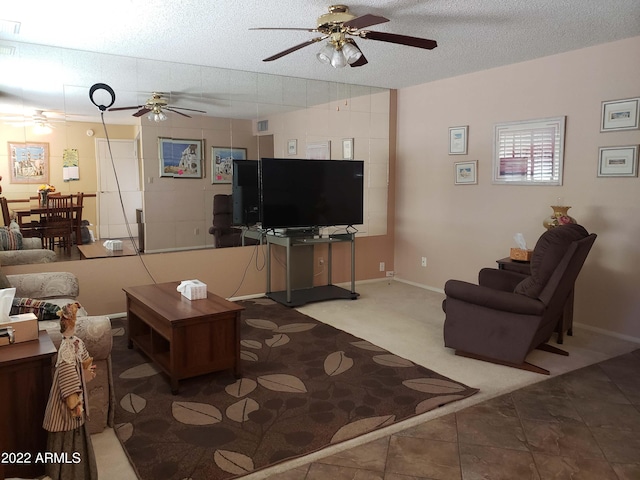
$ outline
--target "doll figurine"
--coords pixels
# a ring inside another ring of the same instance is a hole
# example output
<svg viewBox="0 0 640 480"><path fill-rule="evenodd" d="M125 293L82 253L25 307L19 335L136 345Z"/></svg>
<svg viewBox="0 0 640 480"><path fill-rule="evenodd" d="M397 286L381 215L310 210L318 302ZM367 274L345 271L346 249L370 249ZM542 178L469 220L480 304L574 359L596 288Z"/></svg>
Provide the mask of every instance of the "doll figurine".
<svg viewBox="0 0 640 480"><path fill-rule="evenodd" d="M85 420L89 410L88 405L86 382L95 379L95 366L82 340L75 336L75 328L78 303L70 303L57 312L60 319L60 330L63 336L58 352L55 371L43 422L43 428L48 431L47 452L62 454L58 458L64 459L59 463L46 463L46 474L53 480L94 480L98 479L96 463L91 440Z"/></svg>

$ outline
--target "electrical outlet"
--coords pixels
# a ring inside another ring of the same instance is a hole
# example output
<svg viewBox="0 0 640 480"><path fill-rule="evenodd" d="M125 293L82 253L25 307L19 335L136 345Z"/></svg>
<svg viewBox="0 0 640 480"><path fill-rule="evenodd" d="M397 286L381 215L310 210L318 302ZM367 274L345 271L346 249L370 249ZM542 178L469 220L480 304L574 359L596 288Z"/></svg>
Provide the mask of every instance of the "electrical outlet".
<svg viewBox="0 0 640 480"><path fill-rule="evenodd" d="M421 261L421 265L422 267L426 267L427 265L427 259L426 257L422 257Z"/></svg>
<svg viewBox="0 0 640 480"><path fill-rule="evenodd" d="M379 267L379 271L381 272L385 271L385 262L380 262Z"/></svg>
<svg viewBox="0 0 640 480"><path fill-rule="evenodd" d="M394 275L394 271L387 271L386 273L386 277L393 277Z"/></svg>

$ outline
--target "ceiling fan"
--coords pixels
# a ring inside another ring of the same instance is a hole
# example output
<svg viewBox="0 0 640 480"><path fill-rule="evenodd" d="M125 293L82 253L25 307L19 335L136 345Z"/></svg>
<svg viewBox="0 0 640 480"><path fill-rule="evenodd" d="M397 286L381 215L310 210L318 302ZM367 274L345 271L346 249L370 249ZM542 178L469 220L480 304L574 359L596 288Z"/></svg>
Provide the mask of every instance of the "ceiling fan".
<svg viewBox="0 0 640 480"><path fill-rule="evenodd" d="M140 105L134 106L109 108L108 111L116 111L132 109L138 109L138 111L132 114L135 117L139 117L148 114L147 119L158 122L168 119L164 111L169 111L190 118L192 117L178 110L182 110L201 113L206 113L205 111L173 106L168 104L167 100L163 95L163 93L153 92L151 97L146 102L144 105Z"/></svg>
<svg viewBox="0 0 640 480"><path fill-rule="evenodd" d="M14 126L33 126L36 133L50 133L52 128L56 128L55 122L64 122L64 119L53 118L46 115L43 110L35 110L33 115L29 116L12 116L2 117L8 123Z"/></svg>
<svg viewBox="0 0 640 480"><path fill-rule="evenodd" d="M372 31L363 29L370 26L388 22L387 18L370 14L366 14L358 17L350 13L348 7L344 5L334 5L329 7L329 13L320 16L317 20L317 28L288 28L266 27L251 28L250 30L298 30L321 33L323 35L297 45L264 59L265 62L273 61L314 43L328 39L327 44L318 52L317 57L321 62L330 64L335 68L341 68L347 65L356 67L364 65L368 62L353 39L346 37L351 36L432 50L437 47L437 41L422 38L390 33Z"/></svg>

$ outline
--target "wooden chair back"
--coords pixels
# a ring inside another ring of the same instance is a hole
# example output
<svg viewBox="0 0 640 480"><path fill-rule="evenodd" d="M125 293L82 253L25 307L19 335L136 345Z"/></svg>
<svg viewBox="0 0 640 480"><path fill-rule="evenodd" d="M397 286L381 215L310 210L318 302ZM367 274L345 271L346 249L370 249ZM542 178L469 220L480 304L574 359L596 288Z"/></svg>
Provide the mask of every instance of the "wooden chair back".
<svg viewBox="0 0 640 480"><path fill-rule="evenodd" d="M2 214L5 226L9 227L11 220L11 218L8 206L7 199L4 197L0 197L0 206L2 210Z"/></svg>

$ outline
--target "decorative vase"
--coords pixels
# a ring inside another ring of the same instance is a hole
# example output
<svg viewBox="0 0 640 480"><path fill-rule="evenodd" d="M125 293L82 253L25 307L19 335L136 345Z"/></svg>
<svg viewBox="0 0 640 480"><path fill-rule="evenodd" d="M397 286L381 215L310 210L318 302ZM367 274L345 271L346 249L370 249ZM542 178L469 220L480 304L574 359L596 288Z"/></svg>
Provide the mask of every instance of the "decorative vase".
<svg viewBox="0 0 640 480"><path fill-rule="evenodd" d="M544 219L543 223L544 227L548 230L557 226L573 223L577 223L573 217L569 216L568 211L571 207L569 206L550 206L553 210L553 214L550 216Z"/></svg>
<svg viewBox="0 0 640 480"><path fill-rule="evenodd" d="M46 207L47 205L47 199L48 191L44 190L39 192L39 199L40 207Z"/></svg>

